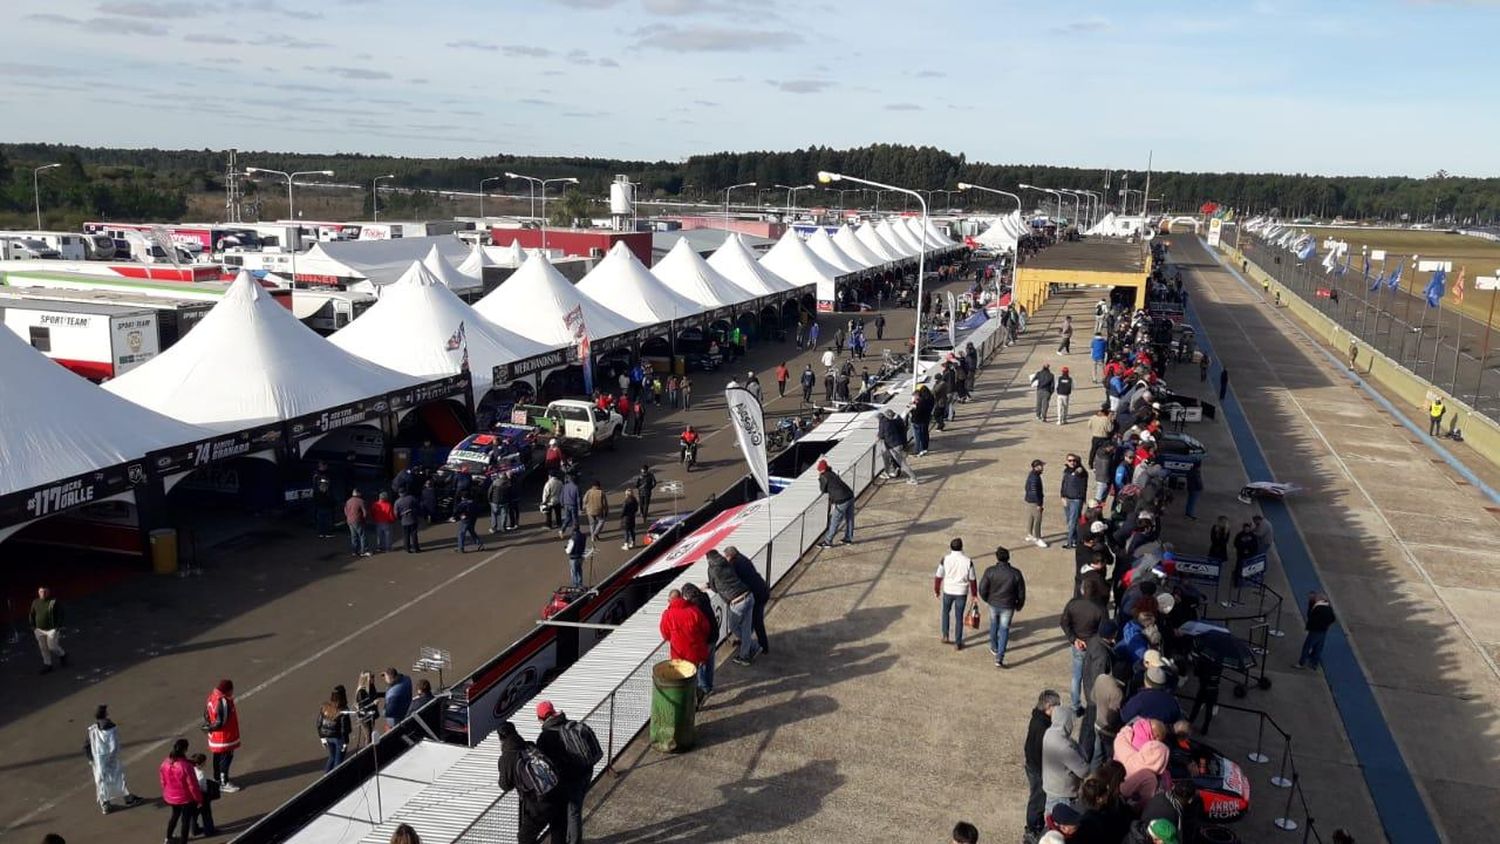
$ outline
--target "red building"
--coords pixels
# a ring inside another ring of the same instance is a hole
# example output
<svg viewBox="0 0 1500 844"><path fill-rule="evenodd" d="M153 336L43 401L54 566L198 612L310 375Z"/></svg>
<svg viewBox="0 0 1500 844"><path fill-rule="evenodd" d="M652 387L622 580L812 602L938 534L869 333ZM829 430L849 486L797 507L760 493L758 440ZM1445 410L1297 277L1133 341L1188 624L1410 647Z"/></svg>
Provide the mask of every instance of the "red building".
<svg viewBox="0 0 1500 844"><path fill-rule="evenodd" d="M606 230L580 229L545 229L546 247L550 250L558 250L569 256L602 258L617 242L624 242L642 263L649 267L652 261L652 232L621 232ZM543 230L538 228L508 228L494 227L491 232L491 243L498 245L507 245L516 240L524 249L539 248L543 246Z"/></svg>

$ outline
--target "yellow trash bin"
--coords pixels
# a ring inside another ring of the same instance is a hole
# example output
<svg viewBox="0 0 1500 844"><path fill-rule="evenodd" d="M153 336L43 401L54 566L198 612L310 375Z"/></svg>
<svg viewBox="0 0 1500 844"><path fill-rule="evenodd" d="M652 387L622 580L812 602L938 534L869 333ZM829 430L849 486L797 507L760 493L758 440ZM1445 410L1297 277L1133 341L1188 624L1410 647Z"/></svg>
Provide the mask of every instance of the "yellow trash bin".
<svg viewBox="0 0 1500 844"><path fill-rule="evenodd" d="M160 528L151 530L148 535L149 539L150 553L154 572L160 574L172 574L177 572L179 566L178 543L178 532L172 528Z"/></svg>

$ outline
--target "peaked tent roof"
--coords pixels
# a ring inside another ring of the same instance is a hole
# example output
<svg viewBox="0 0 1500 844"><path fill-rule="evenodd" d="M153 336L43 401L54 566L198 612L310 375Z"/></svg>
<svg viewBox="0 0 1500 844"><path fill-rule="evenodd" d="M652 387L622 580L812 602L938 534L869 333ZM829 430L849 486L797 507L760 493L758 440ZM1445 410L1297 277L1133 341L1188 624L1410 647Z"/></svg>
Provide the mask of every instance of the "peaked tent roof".
<svg viewBox="0 0 1500 844"><path fill-rule="evenodd" d="M1016 210L1006 217L1004 223L1014 238L1018 238L1029 236L1030 232L1029 224L1024 221L1019 210Z"/></svg>
<svg viewBox="0 0 1500 844"><path fill-rule="evenodd" d="M451 290L468 292L482 289L482 281L472 276L466 275L460 272L448 261L434 243L421 262L437 279ZM404 272L398 278L404 277L406 273Z"/></svg>
<svg viewBox="0 0 1500 844"><path fill-rule="evenodd" d="M661 324L703 313L709 307L681 295L666 285L643 265L622 240L616 243L596 266L578 282L577 289L607 307L645 325Z"/></svg>
<svg viewBox="0 0 1500 844"><path fill-rule="evenodd" d="M888 246L890 251L908 257L916 257L920 249L901 237L889 219L885 219L875 224L875 234L881 238Z"/></svg>
<svg viewBox="0 0 1500 844"><path fill-rule="evenodd" d="M0 380L8 400L0 401L0 496L141 458L150 451L208 437L213 432L161 415L105 391L38 352L8 328L0 327Z"/></svg>
<svg viewBox="0 0 1500 844"><path fill-rule="evenodd" d="M565 316L581 306L589 336L595 340L635 331L643 325L600 304L579 290L542 256L527 258L520 268L491 292L474 304L474 309L493 323L551 349L573 346L576 339L573 332L565 323Z"/></svg>
<svg viewBox="0 0 1500 844"><path fill-rule="evenodd" d="M936 244L939 249L950 249L958 244L943 234L936 226L929 217L924 220L916 219L910 224L913 231L919 234L925 230L928 244Z"/></svg>
<svg viewBox="0 0 1500 844"><path fill-rule="evenodd" d="M920 246L924 244L927 252L932 253L945 250L948 246L946 240L940 237L935 237L926 231L922 224L922 218L900 218L894 226L905 235L915 244Z"/></svg>
<svg viewBox="0 0 1500 844"><path fill-rule="evenodd" d="M888 217L880 221L880 228L876 230L885 235L886 239L904 248L909 255L915 256L928 251L921 246L921 238L912 236L912 232L907 229L902 217L893 220Z"/></svg>
<svg viewBox="0 0 1500 844"><path fill-rule="evenodd" d="M858 273L866 271L869 266L842 251L832 240L823 227L818 226L805 241L809 249L817 256L832 266L849 273Z"/></svg>
<svg viewBox="0 0 1500 844"><path fill-rule="evenodd" d="M777 244L760 259L762 265L796 284L814 284L821 282L831 285L839 278L852 273L832 266L813 253L793 229L788 228Z"/></svg>
<svg viewBox="0 0 1500 844"><path fill-rule="evenodd" d="M376 286L391 283L400 277L414 260L422 260L435 246L450 263L463 261L468 255L468 246L453 235L382 240L332 241L316 243L307 253L298 256L298 275L319 274L343 277L363 277Z"/></svg>
<svg viewBox="0 0 1500 844"><path fill-rule="evenodd" d="M747 291L714 268L693 249L688 238L680 238L663 258L650 270L662 283L678 294L709 309L728 306L752 300L764 294Z"/></svg>
<svg viewBox="0 0 1500 844"><path fill-rule="evenodd" d="M476 397L482 397L490 384L494 366L543 354L551 350L486 320L435 277L423 263L413 262L401 279L383 288L381 298L357 319L328 338L330 342L348 352L391 369L429 380L459 373L467 349Z"/></svg>
<svg viewBox="0 0 1500 844"><path fill-rule="evenodd" d="M420 379L379 366L337 347L301 323L243 271L229 289L194 329L157 357L103 385L106 390L170 417L222 431L288 419L397 390L419 383Z"/></svg>
<svg viewBox="0 0 1500 844"><path fill-rule="evenodd" d="M980 244L991 247L1005 249L1015 248L1018 240L1010 224L1012 217L1008 216L996 218L987 229L979 234L976 239Z"/></svg>
<svg viewBox="0 0 1500 844"><path fill-rule="evenodd" d="M467 257L456 268L459 273L483 283L485 268L499 266L490 257L484 246L476 243Z"/></svg>
<svg viewBox="0 0 1500 844"><path fill-rule="evenodd" d="M1115 212L1111 211L1095 223L1087 232L1088 235L1108 235L1114 233L1116 228L1115 224L1116 216Z"/></svg>
<svg viewBox="0 0 1500 844"><path fill-rule="evenodd" d="M707 260L708 264L740 287L758 296L775 295L797 289L813 282L807 280L799 284L780 276L760 263L737 233L728 238Z"/></svg>
<svg viewBox="0 0 1500 844"><path fill-rule="evenodd" d="M885 239L880 237L874 223L866 223L854 232L855 237L872 253L892 263L903 261L908 257L905 252L894 249Z"/></svg>
<svg viewBox="0 0 1500 844"><path fill-rule="evenodd" d="M833 242L847 255L860 261L871 267L880 267L890 262L888 259L876 254L861 242L855 234L854 230L848 224L844 224L832 238Z"/></svg>
<svg viewBox="0 0 1500 844"><path fill-rule="evenodd" d="M518 241L513 239L509 246L494 246L484 247L486 254L497 266L515 268L519 268L528 256L527 251L521 247Z"/></svg>

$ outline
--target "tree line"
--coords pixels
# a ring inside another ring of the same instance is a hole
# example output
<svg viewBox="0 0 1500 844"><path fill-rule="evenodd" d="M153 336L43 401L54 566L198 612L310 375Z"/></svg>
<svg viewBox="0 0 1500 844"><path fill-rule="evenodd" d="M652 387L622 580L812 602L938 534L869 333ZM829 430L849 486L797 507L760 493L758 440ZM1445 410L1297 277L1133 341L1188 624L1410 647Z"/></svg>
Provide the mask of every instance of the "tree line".
<svg viewBox="0 0 1500 844"><path fill-rule="evenodd" d="M279 170L334 170L332 181L365 185L375 176L395 174L392 186L425 191L478 190L481 182L509 171L545 178L578 177L580 194L602 201L617 173L629 176L642 197L721 201L726 186L754 181L761 187L809 184L821 169L925 191L952 190L961 181L1017 192L1019 184L1108 192L1110 206L1119 206L1119 188L1144 189L1147 175L1139 171L982 163L934 147L876 144L851 150L816 146L788 151L723 152L693 156L683 161L643 161L585 157L491 156L476 158L414 158L348 154L326 155L241 150L239 164ZM1464 224L1493 223L1500 214L1500 179L1457 178L1441 171L1428 178L1157 171L1151 174L1152 211L1191 212L1210 200L1242 214L1275 213L1284 216ZM42 144L0 144L0 221L11 222L33 209L32 167L57 161L64 166L43 173L39 181L44 216L60 224L92 219L179 220L190 194L223 192L227 160L226 151L98 148ZM1014 202L991 193L946 194L938 203L984 211L1010 209ZM526 182L501 179L485 184L490 191L525 192ZM276 182L244 182L246 197L280 189ZM836 204L835 193L813 199L810 192L798 195L799 204ZM1047 194L1025 193L1026 207L1052 207ZM858 200L846 197L846 205L869 205L875 198L867 193ZM896 198L882 200L882 207L895 207ZM1132 211L1139 207L1140 196L1130 198Z"/></svg>

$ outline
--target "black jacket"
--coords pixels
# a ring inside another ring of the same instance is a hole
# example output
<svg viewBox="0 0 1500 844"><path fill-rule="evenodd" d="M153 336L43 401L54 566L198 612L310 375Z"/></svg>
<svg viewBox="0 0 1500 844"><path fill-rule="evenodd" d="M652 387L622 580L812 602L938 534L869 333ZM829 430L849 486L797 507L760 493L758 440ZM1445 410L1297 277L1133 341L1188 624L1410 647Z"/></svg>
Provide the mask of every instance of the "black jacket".
<svg viewBox="0 0 1500 844"><path fill-rule="evenodd" d="M1055 385L1055 380L1053 375L1049 369L1043 369L1032 375L1032 381L1035 388L1038 392L1053 393Z"/></svg>
<svg viewBox="0 0 1500 844"><path fill-rule="evenodd" d="M758 604L764 606L770 595L770 590L768 584L756 568L753 562L742 554L736 553L731 559L734 572L748 588Z"/></svg>
<svg viewBox="0 0 1500 844"><path fill-rule="evenodd" d="M584 763L569 752L562 736L561 730L570 720L562 713L555 713L542 722L540 732L535 742L538 749L552 761L564 785L576 785L589 780L592 776L592 772Z"/></svg>
<svg viewBox="0 0 1500 844"><path fill-rule="evenodd" d="M742 595L750 591L748 585L744 583L736 573L733 564L727 559L721 557L716 560L710 560L707 573L710 587L727 603L732 603Z"/></svg>
<svg viewBox="0 0 1500 844"><path fill-rule="evenodd" d="M1327 631L1336 621L1335 615L1329 604L1319 604L1309 608L1306 624L1306 630L1310 632L1320 632Z"/></svg>
<svg viewBox="0 0 1500 844"><path fill-rule="evenodd" d="M841 504L852 500L854 496L852 490L833 470L830 469L819 474L819 486L820 492L827 494L831 504Z"/></svg>
<svg viewBox="0 0 1500 844"><path fill-rule="evenodd" d="M1027 769L1040 773L1042 766L1042 744L1044 735L1051 726L1051 719L1043 711L1033 708L1031 714L1024 746L1024 762Z"/></svg>
<svg viewBox="0 0 1500 844"><path fill-rule="evenodd" d="M882 415L879 422L879 436L882 443L888 448L901 448L905 446L907 439L907 429L904 421L900 416L887 417Z"/></svg>
<svg viewBox="0 0 1500 844"><path fill-rule="evenodd" d="M1055 386L1057 394L1063 396L1069 396L1073 391L1074 382L1072 376L1069 374L1059 376L1056 380Z"/></svg>
<svg viewBox="0 0 1500 844"><path fill-rule="evenodd" d="M555 810L557 794L561 789L556 787L548 798L539 800L528 795L517 787L518 781L517 771L521 763L521 754L527 742L519 736L501 739L502 752L497 764L497 783L502 791L515 790L524 810L532 817L539 817L550 813ZM559 777L563 770L559 768Z"/></svg>
<svg viewBox="0 0 1500 844"><path fill-rule="evenodd" d="M978 594L981 600L993 607L1021 611L1024 607L1026 596L1025 578L1021 571L1010 564L997 562L984 571L977 585Z"/></svg>
<svg viewBox="0 0 1500 844"><path fill-rule="evenodd" d="M1060 618L1060 627L1070 640L1079 639L1086 641L1097 634L1099 624L1105 619L1105 612L1099 605L1088 599L1078 597L1070 600L1065 606Z"/></svg>
<svg viewBox="0 0 1500 844"><path fill-rule="evenodd" d="M1044 503L1044 493L1042 485L1040 472L1030 471L1026 477L1024 499L1026 503L1041 505Z"/></svg>
<svg viewBox="0 0 1500 844"><path fill-rule="evenodd" d="M1082 676L1082 687L1086 695L1091 697L1094 682L1100 675L1110 673L1112 669L1113 659L1113 644L1107 642L1097 634L1087 640Z"/></svg>
<svg viewBox="0 0 1500 844"><path fill-rule="evenodd" d="M1084 467L1080 466L1075 469L1065 469L1062 475L1060 487L1061 497L1065 499L1086 500L1088 496L1088 489L1089 473Z"/></svg>

